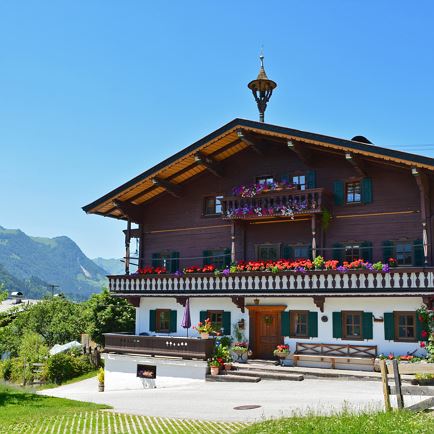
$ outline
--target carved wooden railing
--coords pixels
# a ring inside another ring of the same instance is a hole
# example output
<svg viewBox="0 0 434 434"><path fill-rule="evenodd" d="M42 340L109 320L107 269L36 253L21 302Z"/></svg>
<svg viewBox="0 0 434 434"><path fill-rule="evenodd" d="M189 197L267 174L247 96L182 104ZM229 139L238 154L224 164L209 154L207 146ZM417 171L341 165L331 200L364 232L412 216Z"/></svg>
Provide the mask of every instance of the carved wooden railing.
<svg viewBox="0 0 434 434"><path fill-rule="evenodd" d="M160 295L169 294L179 295L190 294L229 294L251 295L262 294L305 294L395 292L412 292L432 294L434 290L434 268L398 268L390 270L390 273L372 272L365 270L356 270L343 273L336 271L316 271L303 273L287 272L272 273L268 272L254 272L232 273L228 276L209 274L189 274L178 277L171 275L145 275L109 276L109 288L111 293L118 294L156 294Z"/></svg>
<svg viewBox="0 0 434 434"><path fill-rule="evenodd" d="M189 359L193 358L206 360L213 355L214 347L214 339L208 339L186 338L166 336L146 336L123 334L108 333L104 334L105 342L104 352L126 353L179 357Z"/></svg>
<svg viewBox="0 0 434 434"><path fill-rule="evenodd" d="M228 196L224 196L221 201L222 207L222 215L223 219L255 219L269 217L284 217L289 215L287 210L292 209L294 215L302 215L318 213L322 212L322 208L326 205L325 201L326 195L323 188L303 190L290 189L265 192L252 197Z"/></svg>

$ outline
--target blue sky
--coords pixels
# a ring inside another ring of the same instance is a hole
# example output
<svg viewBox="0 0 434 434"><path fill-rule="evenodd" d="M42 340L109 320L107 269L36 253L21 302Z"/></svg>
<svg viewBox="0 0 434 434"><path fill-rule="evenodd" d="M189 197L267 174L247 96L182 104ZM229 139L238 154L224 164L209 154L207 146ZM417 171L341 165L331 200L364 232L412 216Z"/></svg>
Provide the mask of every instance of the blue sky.
<svg viewBox="0 0 434 434"><path fill-rule="evenodd" d="M198 1L92 0L25 1L0 1L0 183L1 189L0 226L19 228L32 235L45 236L69 235L90 256L116 257L123 255L122 222L96 216L85 216L81 207L236 117L257 119L256 107L246 84L257 75L259 49L264 45L266 72L279 84L266 113L266 122L347 138L361 133L377 144L434 156L433 108L434 104L434 1L373 1Z"/></svg>

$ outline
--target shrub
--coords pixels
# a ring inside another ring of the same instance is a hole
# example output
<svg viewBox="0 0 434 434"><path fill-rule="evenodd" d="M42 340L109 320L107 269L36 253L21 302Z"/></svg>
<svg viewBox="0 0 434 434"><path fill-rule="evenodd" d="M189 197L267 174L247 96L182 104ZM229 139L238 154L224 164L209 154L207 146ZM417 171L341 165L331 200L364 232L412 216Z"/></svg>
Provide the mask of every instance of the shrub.
<svg viewBox="0 0 434 434"><path fill-rule="evenodd" d="M11 359L6 359L2 361L0 361L0 380L4 380L6 381L10 379L11 375L12 364Z"/></svg>
<svg viewBox="0 0 434 434"><path fill-rule="evenodd" d="M49 358L47 362L46 371L47 380L54 383L58 384L84 374L93 370L93 367L86 355L77 355L73 353L59 353Z"/></svg>

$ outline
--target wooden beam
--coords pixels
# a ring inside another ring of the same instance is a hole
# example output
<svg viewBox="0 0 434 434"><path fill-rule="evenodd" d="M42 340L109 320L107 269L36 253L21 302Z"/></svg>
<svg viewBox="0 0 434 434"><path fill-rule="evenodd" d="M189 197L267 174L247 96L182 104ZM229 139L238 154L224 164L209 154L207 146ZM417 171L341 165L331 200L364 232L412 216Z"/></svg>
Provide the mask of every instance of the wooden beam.
<svg viewBox="0 0 434 434"><path fill-rule="evenodd" d="M180 297L176 297L176 302L182 306L185 307L188 297L186 296L178 296Z"/></svg>
<svg viewBox="0 0 434 434"><path fill-rule="evenodd" d="M367 176L364 161L359 158L352 153L348 152L345 153L345 158L353 167L360 176L365 177Z"/></svg>
<svg viewBox="0 0 434 434"><path fill-rule="evenodd" d="M143 216L141 211L141 207L137 205L127 202L122 201L118 199L114 199L116 200L113 200L113 205L123 213L123 215L133 222L138 223L142 220Z"/></svg>
<svg viewBox="0 0 434 434"><path fill-rule="evenodd" d="M180 186L164 179L157 177L155 177L151 179L154 185L164 188L169 194L170 194L174 197L179 198L181 197L181 190L182 190Z"/></svg>
<svg viewBox="0 0 434 434"><path fill-rule="evenodd" d="M140 305L140 297L131 297L126 296L128 297L121 297L126 299L128 303L135 307L139 307Z"/></svg>
<svg viewBox="0 0 434 434"><path fill-rule="evenodd" d="M241 311L243 314L245 311L245 297L239 296L232 296L232 301Z"/></svg>
<svg viewBox="0 0 434 434"><path fill-rule="evenodd" d="M221 163L217 161L211 157L206 155L199 151L195 155L195 161L200 165L201 165L205 166L208 171L214 175L218 177L223 177Z"/></svg>
<svg viewBox="0 0 434 434"><path fill-rule="evenodd" d="M237 134L240 140L253 149L258 155L262 156L264 155L262 143L256 141L253 137L248 135L241 130L237 130Z"/></svg>
<svg viewBox="0 0 434 434"><path fill-rule="evenodd" d="M287 142L287 146L289 150L293 151L303 163L307 165L311 165L312 155L310 149L307 149L304 144L299 142L295 142L294 140L288 140Z"/></svg>
<svg viewBox="0 0 434 434"><path fill-rule="evenodd" d="M319 308L322 313L324 312L324 310L325 296L313 296L313 300L315 305Z"/></svg>

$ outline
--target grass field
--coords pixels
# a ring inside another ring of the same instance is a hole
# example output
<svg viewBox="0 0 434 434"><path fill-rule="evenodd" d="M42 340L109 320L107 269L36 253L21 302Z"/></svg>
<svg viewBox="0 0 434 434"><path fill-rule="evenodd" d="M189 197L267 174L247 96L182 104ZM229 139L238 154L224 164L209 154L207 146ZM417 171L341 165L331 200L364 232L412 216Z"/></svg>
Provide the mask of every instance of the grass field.
<svg viewBox="0 0 434 434"><path fill-rule="evenodd" d="M0 385L0 434L7 434L17 433L22 434L62 434L66 433L97 434L140 434L144 433L157 434L205 434L236 433L247 425L240 423L219 423L188 420L170 419L120 414L100 410L109 408L108 406L43 396Z"/></svg>
<svg viewBox="0 0 434 434"><path fill-rule="evenodd" d="M434 433L434 415L429 413L412 413L404 411L395 411L390 413L369 413L356 415L349 413L344 413L331 416L317 416L297 417L265 421L257 424L253 424L241 430L238 434L305 434L309 433L322 434L357 434L361 433L368 434L430 434Z"/></svg>

